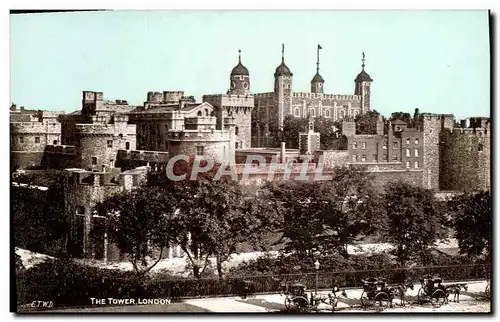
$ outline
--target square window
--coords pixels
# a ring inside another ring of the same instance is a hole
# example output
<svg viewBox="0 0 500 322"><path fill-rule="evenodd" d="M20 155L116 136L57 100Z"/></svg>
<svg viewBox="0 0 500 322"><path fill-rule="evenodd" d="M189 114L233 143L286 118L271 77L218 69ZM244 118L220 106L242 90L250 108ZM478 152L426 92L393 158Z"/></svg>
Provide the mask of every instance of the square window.
<svg viewBox="0 0 500 322"><path fill-rule="evenodd" d="M113 140L107 140L107 147L111 148L112 146L113 148Z"/></svg>
<svg viewBox="0 0 500 322"><path fill-rule="evenodd" d="M406 140L406 144L409 145L410 144L410 140L408 137Z"/></svg>
<svg viewBox="0 0 500 322"><path fill-rule="evenodd" d="M352 161L355 162L357 161L357 155L353 154L355 155L352 155Z"/></svg>
<svg viewBox="0 0 500 322"><path fill-rule="evenodd" d="M396 161L398 160L396 159L398 159L396 154L394 155L393 156L393 160Z"/></svg>
<svg viewBox="0 0 500 322"><path fill-rule="evenodd" d="M366 162L366 155L362 155L361 157L361 161L364 162Z"/></svg>
<svg viewBox="0 0 500 322"><path fill-rule="evenodd" d="M40 143L40 137L35 137L35 143Z"/></svg>
<svg viewBox="0 0 500 322"><path fill-rule="evenodd" d="M362 142L362 149L366 149L366 142Z"/></svg>
<svg viewBox="0 0 500 322"><path fill-rule="evenodd" d="M397 142L393 142L393 149L397 149L398 147L398 146Z"/></svg>
<svg viewBox="0 0 500 322"><path fill-rule="evenodd" d="M416 158L417 157L419 156L419 150L417 149L416 148L414 153Z"/></svg>
<svg viewBox="0 0 500 322"><path fill-rule="evenodd" d="M19 137L19 141L20 143L24 143L24 138L23 137Z"/></svg>
<svg viewBox="0 0 500 322"><path fill-rule="evenodd" d="M353 142L353 149L357 149L357 142Z"/></svg>
<svg viewBox="0 0 500 322"><path fill-rule="evenodd" d="M204 155L204 147L202 146L197 146L196 149L196 155Z"/></svg>
<svg viewBox="0 0 500 322"><path fill-rule="evenodd" d="M387 155L383 155L382 159L383 161L387 161L388 159Z"/></svg>
<svg viewBox="0 0 500 322"><path fill-rule="evenodd" d="M415 164L415 168L419 168L419 162L417 161L416 160L414 166Z"/></svg>
<svg viewBox="0 0 500 322"><path fill-rule="evenodd" d="M373 156L373 160L375 163L378 159L378 155L377 154L373 154L372 158Z"/></svg>
<svg viewBox="0 0 500 322"><path fill-rule="evenodd" d="M92 157L92 165L96 165L97 163L97 157Z"/></svg>
<svg viewBox="0 0 500 322"><path fill-rule="evenodd" d="M419 139L417 138L415 138L415 145L418 145L419 143Z"/></svg>
<svg viewBox="0 0 500 322"><path fill-rule="evenodd" d="M406 168L410 168L410 161L407 161L406 164Z"/></svg>
<svg viewBox="0 0 500 322"><path fill-rule="evenodd" d="M411 156L410 149L406 149L406 156L409 157Z"/></svg>

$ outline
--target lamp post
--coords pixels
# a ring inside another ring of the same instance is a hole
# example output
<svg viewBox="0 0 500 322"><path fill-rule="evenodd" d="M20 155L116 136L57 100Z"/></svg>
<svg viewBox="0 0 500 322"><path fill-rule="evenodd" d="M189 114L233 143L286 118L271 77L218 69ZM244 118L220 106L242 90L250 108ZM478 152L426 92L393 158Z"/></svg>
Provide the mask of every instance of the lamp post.
<svg viewBox="0 0 500 322"><path fill-rule="evenodd" d="M317 296L318 290L318 276L320 265L319 261L317 259L315 263L314 263L316 271L315 288L315 293Z"/></svg>

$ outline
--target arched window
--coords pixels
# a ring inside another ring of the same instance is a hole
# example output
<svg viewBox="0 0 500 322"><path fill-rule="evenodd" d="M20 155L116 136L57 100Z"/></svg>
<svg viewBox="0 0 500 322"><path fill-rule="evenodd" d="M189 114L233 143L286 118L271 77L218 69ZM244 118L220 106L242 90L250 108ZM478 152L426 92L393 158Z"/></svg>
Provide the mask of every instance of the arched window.
<svg viewBox="0 0 500 322"><path fill-rule="evenodd" d="M235 135L239 135L239 128L237 127L235 127Z"/></svg>
<svg viewBox="0 0 500 322"><path fill-rule="evenodd" d="M123 138L123 134L119 134L119 139L122 140Z"/></svg>
<svg viewBox="0 0 500 322"><path fill-rule="evenodd" d="M358 110L354 110L353 115L355 118L359 113L359 111Z"/></svg>
<svg viewBox="0 0 500 322"><path fill-rule="evenodd" d="M200 117L202 116L202 111L198 111L197 116Z"/></svg>
<svg viewBox="0 0 500 322"><path fill-rule="evenodd" d="M328 110L325 110L325 117L330 118L330 110L326 109Z"/></svg>
<svg viewBox="0 0 500 322"><path fill-rule="evenodd" d="M128 150L130 149L130 143L128 142L126 142L125 146L127 151Z"/></svg>
<svg viewBox="0 0 500 322"><path fill-rule="evenodd" d="M58 143L57 139L56 141L55 139L53 142L53 145L57 145Z"/></svg>
<svg viewBox="0 0 500 322"><path fill-rule="evenodd" d="M214 117L215 115L214 111L213 110L210 114L210 116Z"/></svg>
<svg viewBox="0 0 500 322"><path fill-rule="evenodd" d="M205 109L205 116L209 116L209 112L208 109Z"/></svg>
<svg viewBox="0 0 500 322"><path fill-rule="evenodd" d="M295 117L299 117L300 115L300 111L297 107L294 111L294 115Z"/></svg>
<svg viewBox="0 0 500 322"><path fill-rule="evenodd" d="M339 118L344 118L345 114L345 112L342 108L340 111L339 109Z"/></svg>
<svg viewBox="0 0 500 322"><path fill-rule="evenodd" d="M313 117L315 117L315 109L310 109L309 112L310 110L310 115Z"/></svg>

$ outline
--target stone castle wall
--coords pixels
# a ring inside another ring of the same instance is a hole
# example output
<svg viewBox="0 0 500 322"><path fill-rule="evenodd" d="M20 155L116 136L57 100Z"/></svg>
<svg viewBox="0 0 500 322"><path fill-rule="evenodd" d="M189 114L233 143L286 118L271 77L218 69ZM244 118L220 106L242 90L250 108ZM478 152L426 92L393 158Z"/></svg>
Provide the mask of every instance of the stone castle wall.
<svg viewBox="0 0 500 322"><path fill-rule="evenodd" d="M485 133L485 129L461 128L456 128L451 131L443 131L440 136L441 140L440 167L440 190L488 189L490 186L490 135Z"/></svg>

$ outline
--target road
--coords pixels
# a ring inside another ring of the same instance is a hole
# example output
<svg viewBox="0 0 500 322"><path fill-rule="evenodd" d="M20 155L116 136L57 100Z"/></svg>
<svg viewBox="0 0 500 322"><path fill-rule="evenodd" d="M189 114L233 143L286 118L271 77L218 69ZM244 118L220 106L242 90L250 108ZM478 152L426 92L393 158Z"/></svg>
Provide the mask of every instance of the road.
<svg viewBox="0 0 500 322"><path fill-rule="evenodd" d="M77 313L114 312L206 312L229 313L252 313L279 312L284 310L284 296L277 294L267 294L265 295L255 295L243 300L239 297L227 297L196 299L190 299L177 303L161 305L135 305L113 306L96 306L84 308L78 308L51 310L46 312ZM460 303L451 302L452 296L450 296L450 302L438 308L434 307L430 304L421 305L417 303L417 295L420 285L415 285L414 290L408 290L407 297L407 304L403 308L396 299L394 307L385 309L384 312L399 312L403 313L418 312L491 312L491 303L482 299L487 281L477 281L468 283L468 291L460 293ZM360 307L360 300L362 289L347 289L347 298L339 298L338 313L357 313L376 312L373 310L365 310ZM318 308L322 312L331 312L331 306L322 303ZM328 290L318 293L327 294Z"/></svg>

